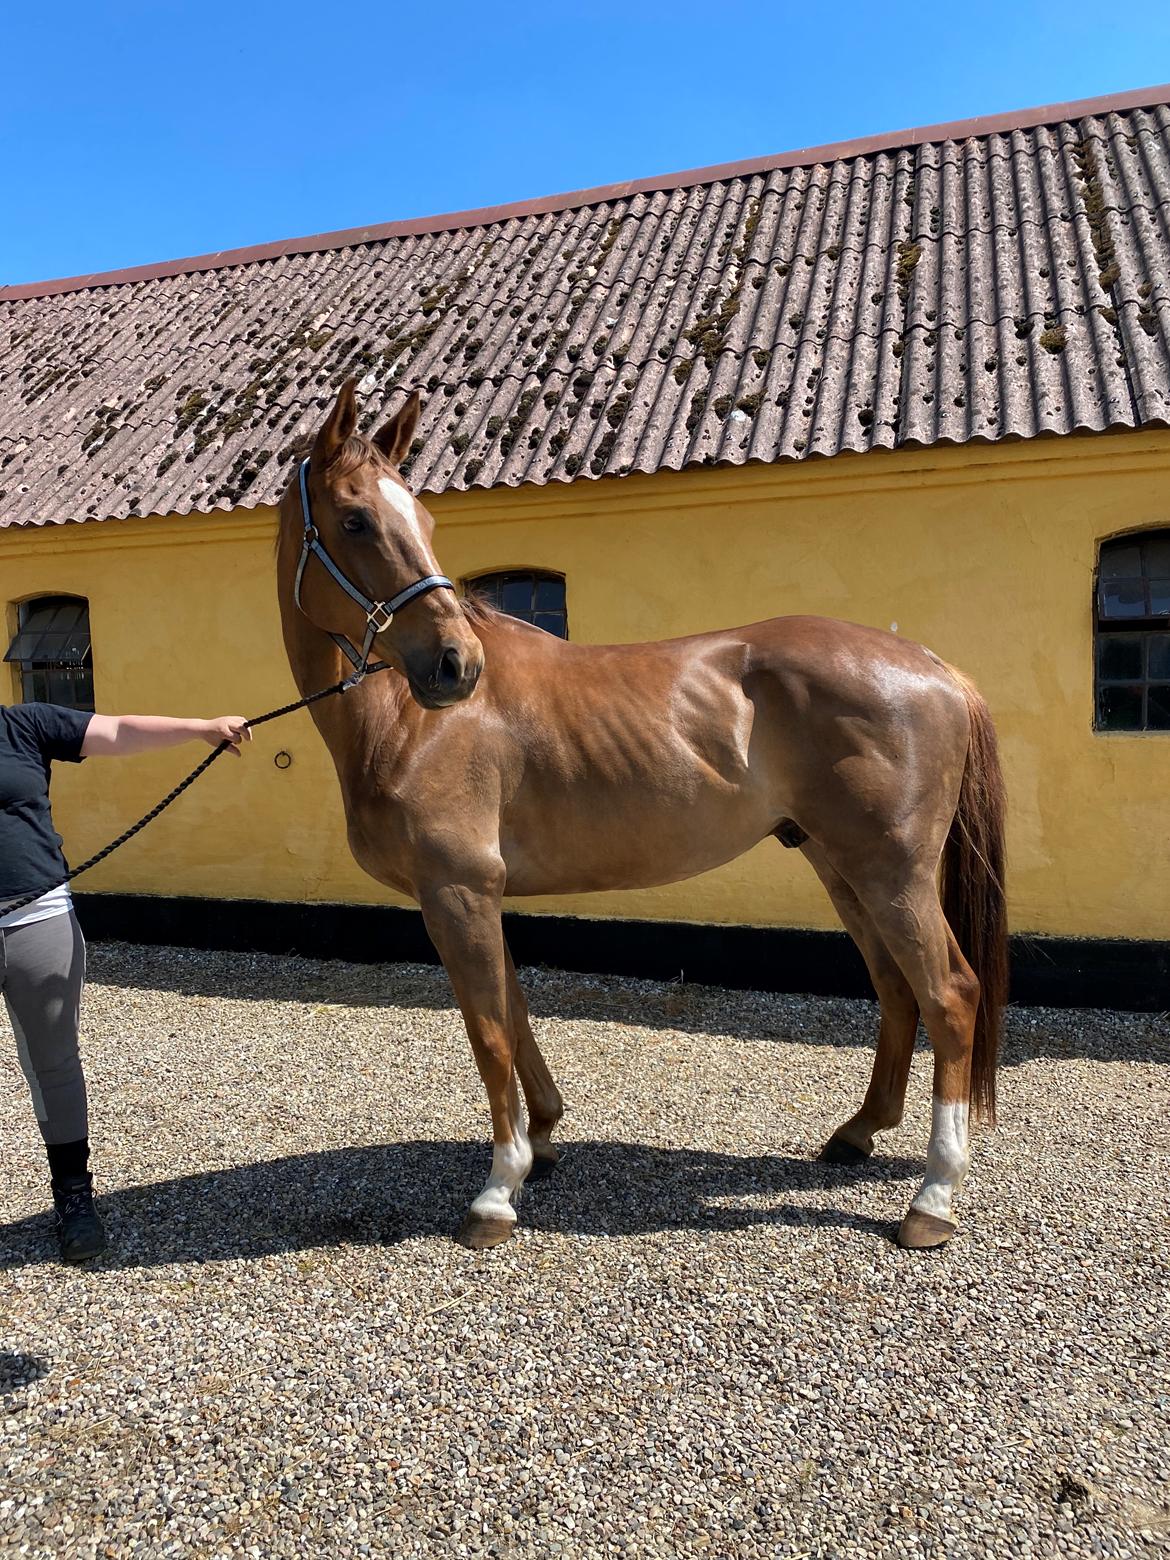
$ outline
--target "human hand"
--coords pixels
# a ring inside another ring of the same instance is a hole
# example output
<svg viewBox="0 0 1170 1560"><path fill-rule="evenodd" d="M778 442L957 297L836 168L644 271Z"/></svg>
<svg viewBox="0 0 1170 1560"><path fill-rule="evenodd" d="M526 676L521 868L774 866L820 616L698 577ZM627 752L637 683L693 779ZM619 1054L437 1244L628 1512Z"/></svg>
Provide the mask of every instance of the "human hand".
<svg viewBox="0 0 1170 1560"><path fill-rule="evenodd" d="M225 742L229 744L229 751L235 756L241 756L241 743L252 740L252 733L245 717L239 716L223 716L201 722L201 736L214 748Z"/></svg>

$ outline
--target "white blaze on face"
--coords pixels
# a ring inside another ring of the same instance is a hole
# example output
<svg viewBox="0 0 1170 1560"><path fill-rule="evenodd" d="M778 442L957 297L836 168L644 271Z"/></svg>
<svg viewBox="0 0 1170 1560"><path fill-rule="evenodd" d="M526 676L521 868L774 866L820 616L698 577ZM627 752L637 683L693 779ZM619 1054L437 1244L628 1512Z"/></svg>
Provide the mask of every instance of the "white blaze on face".
<svg viewBox="0 0 1170 1560"><path fill-rule="evenodd" d="M378 481L379 490L386 501L401 517L413 531L421 544L425 546L425 540L416 502L413 496L405 487L387 476Z"/></svg>
<svg viewBox="0 0 1170 1560"><path fill-rule="evenodd" d="M911 1208L948 1220L952 1219L951 1206L952 1196L961 1186L968 1167L968 1106L966 1102L947 1103L935 1098L932 1109L932 1128L927 1157L926 1173L921 1187L911 1204Z"/></svg>
<svg viewBox="0 0 1170 1560"><path fill-rule="evenodd" d="M516 1215L512 1200L532 1167L533 1155L527 1134L523 1106L515 1105L513 1112L513 1142L494 1145L492 1169L484 1188L471 1205L471 1212L477 1215L514 1222Z"/></svg>

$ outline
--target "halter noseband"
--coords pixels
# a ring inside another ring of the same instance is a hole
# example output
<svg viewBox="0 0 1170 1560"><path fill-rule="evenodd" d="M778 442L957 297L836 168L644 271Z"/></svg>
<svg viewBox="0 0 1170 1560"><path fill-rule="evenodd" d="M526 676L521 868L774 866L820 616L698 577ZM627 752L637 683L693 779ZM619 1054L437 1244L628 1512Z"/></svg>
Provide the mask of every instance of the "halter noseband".
<svg viewBox="0 0 1170 1560"><path fill-rule="evenodd" d="M310 555L317 557L337 583L365 611L367 623L366 635L360 653L347 637L335 634L330 636L354 666L354 672L344 681L347 687L360 683L367 673L384 669L389 664L382 661L370 667L368 658L376 636L388 629L396 613L413 600L436 588L456 589L453 582L445 576L436 574L423 577L388 600L377 603L367 598L337 566L319 541L319 535L312 521L307 482L307 474L310 461L306 458L299 467L299 483L304 527L302 548L295 579L294 598L298 609L304 611L301 599L302 578Z"/></svg>

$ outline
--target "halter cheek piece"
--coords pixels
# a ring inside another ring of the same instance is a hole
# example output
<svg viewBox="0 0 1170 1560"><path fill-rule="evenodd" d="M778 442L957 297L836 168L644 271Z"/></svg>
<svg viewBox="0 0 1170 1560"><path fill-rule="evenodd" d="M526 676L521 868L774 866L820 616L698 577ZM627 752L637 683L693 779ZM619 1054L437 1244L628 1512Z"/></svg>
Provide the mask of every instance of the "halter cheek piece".
<svg viewBox="0 0 1170 1560"><path fill-rule="evenodd" d="M312 521L306 474L310 463L307 458L299 467L299 481L304 528L302 548L295 579L294 598L298 608L304 612L301 600L302 579L310 555L317 557L336 582L366 612L367 630L362 648L359 652L347 637L335 634L329 635L353 665L354 671L345 681L344 687L356 686L368 673L385 669L388 663L368 664L375 637L389 628L396 613L413 600L439 587L456 590L451 580L442 575L429 575L418 580L387 601L375 602L365 596L336 565L320 542L317 530Z"/></svg>

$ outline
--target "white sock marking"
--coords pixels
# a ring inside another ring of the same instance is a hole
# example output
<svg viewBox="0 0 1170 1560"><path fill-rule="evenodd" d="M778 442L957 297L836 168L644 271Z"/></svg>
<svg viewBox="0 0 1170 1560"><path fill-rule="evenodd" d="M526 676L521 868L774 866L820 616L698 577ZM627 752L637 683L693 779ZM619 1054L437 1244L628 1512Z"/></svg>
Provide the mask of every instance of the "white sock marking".
<svg viewBox="0 0 1170 1560"><path fill-rule="evenodd" d="M968 1168L968 1106L965 1102L946 1103L935 1097L932 1108L932 1126L927 1158L926 1173L921 1187L911 1204L911 1208L948 1220L952 1219L951 1206L952 1196L961 1186Z"/></svg>
<svg viewBox="0 0 1170 1560"><path fill-rule="evenodd" d="M476 1215L515 1222L516 1214L512 1201L532 1167L533 1155L526 1129L523 1107L517 1105L513 1118L513 1142L494 1145L491 1173L484 1187L471 1206L471 1212Z"/></svg>

